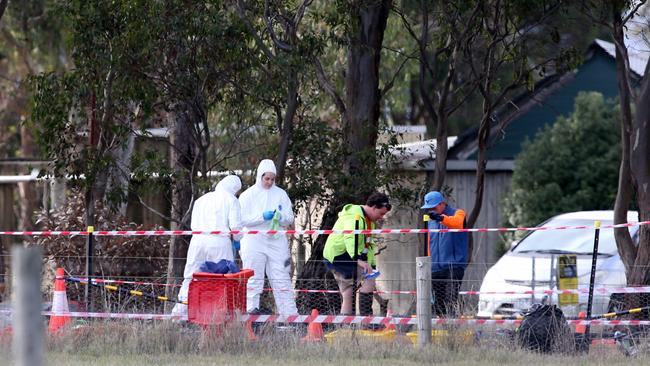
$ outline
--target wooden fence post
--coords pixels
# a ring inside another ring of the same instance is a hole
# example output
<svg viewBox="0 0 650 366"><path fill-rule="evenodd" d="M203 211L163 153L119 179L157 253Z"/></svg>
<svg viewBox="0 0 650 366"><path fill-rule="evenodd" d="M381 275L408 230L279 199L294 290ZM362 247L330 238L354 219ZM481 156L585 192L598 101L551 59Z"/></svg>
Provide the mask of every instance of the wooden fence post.
<svg viewBox="0 0 650 366"><path fill-rule="evenodd" d="M40 247L24 248L16 245L12 250L12 263L14 299L12 305L13 349L15 365L22 366L39 366L43 364L44 335L43 318L41 314L42 300L40 287L41 283L42 257Z"/></svg>
<svg viewBox="0 0 650 366"><path fill-rule="evenodd" d="M430 344L432 339L431 326L431 258L427 256L428 257L416 257L416 264L417 313L418 325L418 345L423 346Z"/></svg>

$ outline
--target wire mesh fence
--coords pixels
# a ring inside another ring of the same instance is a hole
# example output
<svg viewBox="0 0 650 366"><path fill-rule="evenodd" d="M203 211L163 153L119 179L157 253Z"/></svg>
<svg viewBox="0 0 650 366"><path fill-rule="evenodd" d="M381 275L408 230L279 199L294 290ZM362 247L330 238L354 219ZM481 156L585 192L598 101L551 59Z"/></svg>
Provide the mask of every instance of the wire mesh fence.
<svg viewBox="0 0 650 366"><path fill-rule="evenodd" d="M647 338L646 324L626 323L589 324L587 330L570 321L580 320L580 313L588 308L590 271L585 261L579 263L575 289L560 289L558 255L546 254L530 258L524 263L495 266L494 262L473 262L460 273L449 273L443 276L432 275L431 307L434 320L448 320L434 323L432 339L439 344L502 344L544 352L563 352L567 349L580 349L585 342L601 339L603 348L614 342L616 347L627 344L631 354L639 351ZM54 267L64 267L68 279L66 289L71 311L122 314L169 314L171 308L179 303L177 293L183 277L167 277L168 248L163 240L148 241L142 238L132 241L117 237L102 237L97 242L89 297L86 296L86 274L85 237L77 236L41 243L46 250L43 290L45 303L51 302ZM294 255L290 264L291 284L288 289L273 289L274 278L265 277L259 304L252 315L282 314L276 294L286 291L295 303L298 314L309 315L315 308L321 316L341 314L341 290L335 278L320 261L306 261ZM353 313L379 317L376 323L388 329L385 317L408 320L415 316L416 300L415 260L401 260L408 256L395 256L389 249L380 258L378 265L381 275L374 280L376 285L370 296L357 296ZM609 266L595 268L591 318L586 314L583 319L618 320L649 319L650 289L626 287L625 271L613 265L610 257L598 259ZM224 288L238 288L237 292L206 292L206 303L242 313L250 312L244 303L228 303L229 299L249 295L246 286L224 286ZM414 323L400 320L391 331L412 340L415 329ZM557 305L562 314L537 316L545 321L534 322L535 304L546 307ZM334 331L343 326L353 326L336 317L323 324L326 331ZM0 275L0 284L7 286L3 299L8 300L12 281L6 273ZM478 318L506 320L500 323L469 322ZM278 322L277 318L254 318L260 322ZM304 276L306 267L319 276ZM364 302L370 301L371 313L363 309ZM391 249L410 248L408 243ZM12 262L5 254L4 263ZM364 326L363 320L357 326Z"/></svg>
<svg viewBox="0 0 650 366"><path fill-rule="evenodd" d="M432 314L437 317L510 317L522 316L534 303L561 305L566 317L577 318L581 310L585 312L588 301L588 283L579 282L576 290L563 290L549 284L525 285L510 287L501 291L481 291L481 282L471 279L432 279ZM169 305L178 301L175 295L183 278L168 278L161 274L145 276L106 275L97 271L93 277L92 301L96 311L117 312L164 312L169 310ZM323 278L293 278L292 289L278 290L284 292L290 292L300 314L309 314L312 309L317 309L320 314L339 314L341 309L341 294L336 281L330 272L325 272ZM372 299L373 315L395 314L409 316L415 313L415 278L382 278L383 274L375 280L376 286ZM630 288L606 281L595 285L592 300L592 316L650 306L650 294L638 291L650 291L644 288ZM70 303L81 309L86 309L84 273L65 271L68 278L67 293ZM271 281L266 277L258 311L264 314L278 313ZM50 301L53 283L52 268L44 272L43 294L46 301ZM575 294L575 303L564 304L562 298L564 293ZM648 311L644 309L630 316L648 318Z"/></svg>

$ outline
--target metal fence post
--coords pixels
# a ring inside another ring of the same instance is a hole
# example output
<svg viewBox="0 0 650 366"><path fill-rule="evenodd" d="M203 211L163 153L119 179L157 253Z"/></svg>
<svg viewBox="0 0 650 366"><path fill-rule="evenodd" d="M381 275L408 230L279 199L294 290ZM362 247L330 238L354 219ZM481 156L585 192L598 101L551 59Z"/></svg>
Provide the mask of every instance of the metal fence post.
<svg viewBox="0 0 650 366"><path fill-rule="evenodd" d="M44 335L43 320L41 313L41 306L42 302L40 285L41 281L42 258L40 248L25 248L17 246L12 249L12 259L14 300L12 306L12 320L14 332L13 337L13 349L15 364L19 366L39 366L43 364Z"/></svg>
<svg viewBox="0 0 650 366"><path fill-rule="evenodd" d="M593 297L595 277L595 273L596 271L598 254L599 238L601 222L599 221L595 221L594 226L595 226L594 241L592 256L592 261L590 273L590 277L587 308L586 317L587 320L591 320L592 313ZM590 331L590 325L587 325L585 334L589 337Z"/></svg>
<svg viewBox="0 0 650 366"><path fill-rule="evenodd" d="M424 252L428 256L430 256L430 244L429 239L430 235L429 226L430 216L426 214L423 215L423 220L425 229L428 231L424 233L424 238L426 249Z"/></svg>
<svg viewBox="0 0 650 366"><path fill-rule="evenodd" d="M430 344L432 339L431 326L431 257L425 256L427 257L416 257L416 278L417 302L418 336L418 345L422 346Z"/></svg>
<svg viewBox="0 0 650 366"><path fill-rule="evenodd" d="M352 274L353 278L353 285L352 290L353 288L352 299L352 314L355 315L357 314L357 294L358 288L357 284L358 278L358 269L359 271L358 264L358 243L360 235L357 231L358 231L360 227L359 223L360 219L360 215L358 213L355 217L355 223L354 246L354 256L352 257L353 261L353 270Z"/></svg>
<svg viewBox="0 0 650 366"><path fill-rule="evenodd" d="M93 238L94 226L88 226L87 229L88 234L87 238L86 247L86 261L85 268L87 280L84 293L84 298L86 306L87 311L94 311L93 301L92 294L92 276L94 272L93 264L94 248L94 242Z"/></svg>

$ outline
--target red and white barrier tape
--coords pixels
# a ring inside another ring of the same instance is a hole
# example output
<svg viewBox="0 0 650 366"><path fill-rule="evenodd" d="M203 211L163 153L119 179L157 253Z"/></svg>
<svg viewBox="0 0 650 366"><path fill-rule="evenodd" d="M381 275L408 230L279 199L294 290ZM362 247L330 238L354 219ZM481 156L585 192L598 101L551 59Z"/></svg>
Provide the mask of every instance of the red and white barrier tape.
<svg viewBox="0 0 650 366"><path fill-rule="evenodd" d="M285 235L320 235L343 234L370 234L374 235L397 234L421 234L429 232L437 232L441 233L454 232L500 232L523 231L560 230L596 229L596 226L580 225L578 226L544 226L540 227L492 228L450 229L385 229L363 230L244 230L220 231L192 231L170 230L126 231L94 231L91 235L100 236L169 236L192 235L220 235L243 234L253 235L264 234L272 235L276 234ZM86 231L0 231L0 235L50 236L87 236L92 232ZM602 225L599 229L606 229L630 227L650 224L650 221L643 221L612 225Z"/></svg>
<svg viewBox="0 0 650 366"><path fill-rule="evenodd" d="M417 325L418 318L394 317L364 316L320 315L314 317L310 315L253 315L246 314L238 316L241 322L249 321L259 323L307 323L311 322L325 324L362 324L403 325ZM67 316L79 318L100 318L146 320L187 320L187 317L168 314L109 313L83 312L63 312L57 313L50 311L44 311L41 315L50 316ZM432 318L431 325L468 325L472 326L487 325L520 324L522 319L466 319ZM650 325L650 320L584 320L576 319L566 321L570 325L634 326L643 325ZM11 310L0 310L0 314L11 314Z"/></svg>
<svg viewBox="0 0 650 366"><path fill-rule="evenodd" d="M303 315L292 315L288 316L276 315L243 315L239 317L241 321L263 322L298 323L310 323L308 322L335 324L372 324L395 325L418 325L418 318L393 317L322 315L314 317ZM464 319L434 318L430 320L432 325L489 325L512 324L519 324L523 321L520 319ZM606 325L610 326L623 325L650 325L650 321L646 320L566 320L569 325Z"/></svg>

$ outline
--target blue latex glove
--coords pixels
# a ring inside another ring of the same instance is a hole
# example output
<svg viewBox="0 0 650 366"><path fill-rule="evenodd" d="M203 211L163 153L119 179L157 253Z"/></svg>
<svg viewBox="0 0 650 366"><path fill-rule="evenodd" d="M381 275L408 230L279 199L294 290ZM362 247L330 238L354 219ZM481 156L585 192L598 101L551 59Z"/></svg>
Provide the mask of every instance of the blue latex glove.
<svg viewBox="0 0 650 366"><path fill-rule="evenodd" d="M376 278L380 275L380 271L376 270L374 270L370 273L364 273L364 277L367 279L372 279Z"/></svg>
<svg viewBox="0 0 650 366"><path fill-rule="evenodd" d="M266 211L264 212L263 213L263 219L266 221L271 220L273 218L275 211Z"/></svg>
<svg viewBox="0 0 650 366"><path fill-rule="evenodd" d="M232 242L232 248L237 251L240 250L240 241L236 240Z"/></svg>

